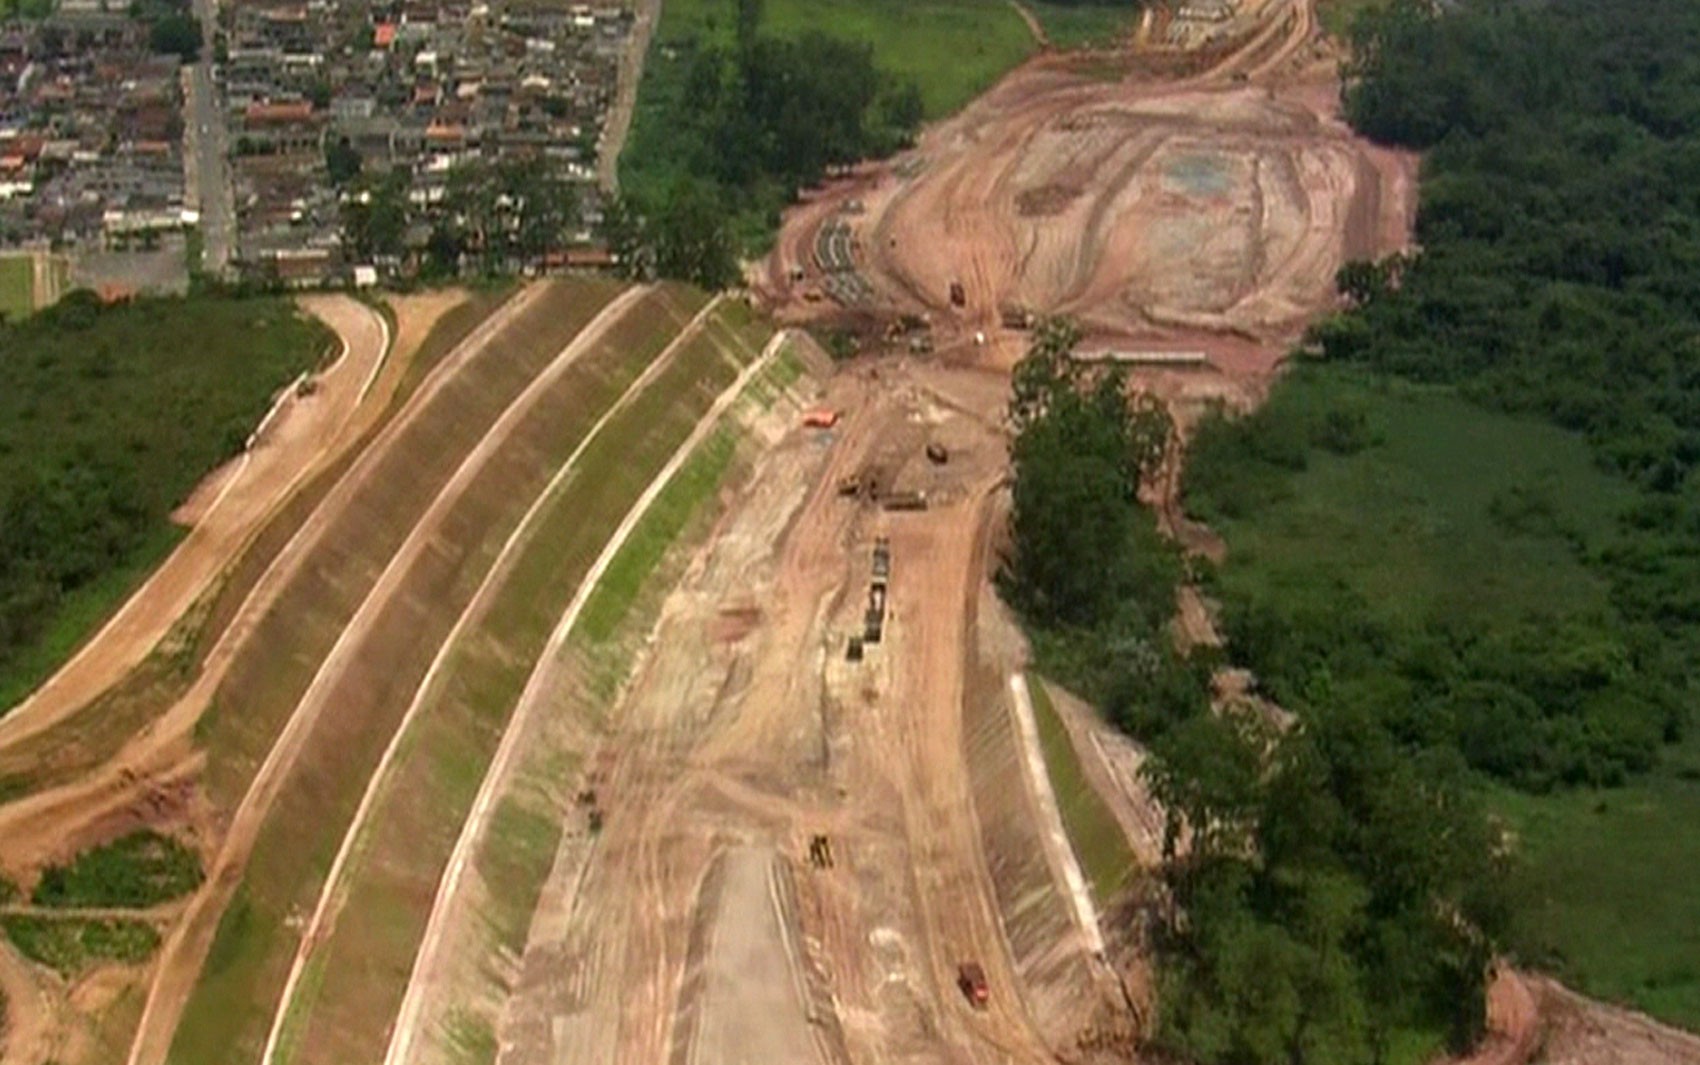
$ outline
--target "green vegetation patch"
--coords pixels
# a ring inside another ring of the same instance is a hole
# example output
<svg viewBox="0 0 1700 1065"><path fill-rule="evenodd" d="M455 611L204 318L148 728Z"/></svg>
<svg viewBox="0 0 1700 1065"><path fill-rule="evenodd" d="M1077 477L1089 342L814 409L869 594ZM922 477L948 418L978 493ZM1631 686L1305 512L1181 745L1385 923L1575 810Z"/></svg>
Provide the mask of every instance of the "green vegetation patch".
<svg viewBox="0 0 1700 1065"><path fill-rule="evenodd" d="M102 962L135 963L144 960L156 950L161 936L152 926L141 921L72 919L17 915L0 916L0 925L22 954L34 961L49 967L66 977L73 977Z"/></svg>
<svg viewBox="0 0 1700 1065"><path fill-rule="evenodd" d="M480 849L476 866L491 892L491 907L487 914L493 936L508 952L522 953L534 910L564 831L557 811L539 810L512 795L501 801L490 823L488 844Z"/></svg>
<svg viewBox="0 0 1700 1065"><path fill-rule="evenodd" d="M1450 392L1335 367L1306 367L1284 380L1263 410L1241 422L1209 421L1198 432L1186 481L1188 508L1212 523L1228 542L1229 558L1215 582L1232 653L1252 668L1278 701L1300 712L1317 701L1352 705L1383 720L1403 743L1458 752L1475 768L1533 791L1580 782L1613 783L1649 765L1667 726L1667 709L1647 696L1641 665L1647 648L1615 608L1611 585L1590 563L1616 543L1616 521L1634 495L1598 469L1583 440L1536 419L1493 413Z"/></svg>
<svg viewBox="0 0 1700 1065"><path fill-rule="evenodd" d="M499 1043L489 1020L463 1007L455 1007L451 1011L446 1023L446 1038L452 1061L457 1065L490 1065L496 1061L499 1049Z"/></svg>
<svg viewBox="0 0 1700 1065"><path fill-rule="evenodd" d="M1069 3L1032 1L1024 4L1036 16L1053 46L1063 48L1106 48L1126 44L1137 30L1143 5L1129 2L1093 2Z"/></svg>
<svg viewBox="0 0 1700 1065"><path fill-rule="evenodd" d="M43 874L31 898L36 905L63 908L90 907L117 907L144 908L186 895L200 885L204 877L198 854L177 840L150 830L140 830L117 840L80 853L69 865L49 867Z"/></svg>
<svg viewBox="0 0 1700 1065"><path fill-rule="evenodd" d="M589 642L602 643L611 639L634 605L640 590L695 513L716 490L732 460L736 446L736 433L722 428L710 436L671 479L605 571L580 616L579 631Z"/></svg>
<svg viewBox="0 0 1700 1065"><path fill-rule="evenodd" d="M72 293L55 306L17 324L0 326L0 706L10 706L56 664L61 655L36 650L44 639L65 653L78 641L61 619L80 619L84 632L98 624L133 583L133 574L169 546L168 515L210 469L239 450L281 386L320 359L328 347L328 332L283 300L199 296L177 299L147 299L105 308L90 293Z"/></svg>
<svg viewBox="0 0 1700 1065"><path fill-rule="evenodd" d="M1504 927L1506 909L1490 829L1452 762L1410 756L1375 718L1351 705L1320 701L1301 728L1278 733L1261 715L1207 710L1203 692L1210 656L1180 657L1166 629L1180 575L1136 490L1162 463L1173 436L1161 406L1130 392L1120 373L1079 365L1069 356L1078 334L1066 323L1046 322L1036 331L1032 351L1015 369L1009 418L1015 428L1013 508L1004 590L1033 634L1039 661L1096 693L1115 719L1150 745L1145 772L1153 795L1169 814L1162 874L1173 905L1155 923L1152 942L1162 963L1157 1027L1148 1037L1165 1056L1223 1065L1400 1061L1444 1041L1461 1047L1480 1031L1486 964ZM1077 767L1060 762L1061 801L1084 786ZM1107 877L1116 870L1089 845L1081 857ZM1369 435L1353 420L1341 437L1352 444ZM1173 848L1183 825L1188 831L1185 852ZM1068 742L1053 733L1053 751Z"/></svg>
<svg viewBox="0 0 1700 1065"><path fill-rule="evenodd" d="M1031 676L1030 690L1044 762L1062 819L1097 904L1104 907L1135 872L1138 863L1117 820L1085 776L1079 761L1079 756L1043 682Z"/></svg>
<svg viewBox="0 0 1700 1065"><path fill-rule="evenodd" d="M928 119L954 112L1035 51L1036 45L1024 22L1006 0L764 0L761 27L776 36L793 39L812 32L871 46L878 67L918 84ZM692 39L730 44L735 39L739 0L674 0L665 6L650 62L666 64L665 48Z"/></svg>
<svg viewBox="0 0 1700 1065"><path fill-rule="evenodd" d="M1693 888L1700 862L1700 745L1691 740L1665 757L1656 771L1618 789L1580 789L1537 798L1506 790L1495 791L1491 802L1514 831L1526 868L1524 903L1512 940L1525 962L1549 968L1566 981L1604 999L1625 1003L1693 1031L1700 1028L1700 893Z"/></svg>
<svg viewBox="0 0 1700 1065"><path fill-rule="evenodd" d="M1387 7L1391 0L1323 0L1318 5L1318 16L1327 32L1340 39L1347 39L1357 19L1366 11L1379 11Z"/></svg>
<svg viewBox="0 0 1700 1065"><path fill-rule="evenodd" d="M32 259L26 255L0 255L0 320L16 322L28 317L34 309L34 275Z"/></svg>

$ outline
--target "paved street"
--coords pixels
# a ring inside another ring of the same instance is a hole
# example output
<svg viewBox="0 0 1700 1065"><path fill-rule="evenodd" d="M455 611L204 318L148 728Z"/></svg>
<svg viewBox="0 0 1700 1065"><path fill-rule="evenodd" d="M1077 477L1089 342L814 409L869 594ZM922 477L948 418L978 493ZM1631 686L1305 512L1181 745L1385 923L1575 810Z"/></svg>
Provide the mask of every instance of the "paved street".
<svg viewBox="0 0 1700 1065"><path fill-rule="evenodd" d="M221 99L214 75L214 55L218 5L212 0L195 0L194 9L203 26L203 45L200 59L189 73L185 103L186 143L191 154L189 188L202 217L200 223L204 242L203 269L217 277L228 273L236 232L234 203L226 149L227 135Z"/></svg>

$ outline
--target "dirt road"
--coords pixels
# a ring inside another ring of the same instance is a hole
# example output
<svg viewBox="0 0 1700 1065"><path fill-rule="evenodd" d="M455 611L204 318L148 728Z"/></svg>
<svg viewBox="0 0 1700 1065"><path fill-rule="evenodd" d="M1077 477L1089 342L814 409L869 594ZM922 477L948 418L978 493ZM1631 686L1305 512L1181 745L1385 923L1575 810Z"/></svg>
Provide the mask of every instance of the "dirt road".
<svg viewBox="0 0 1700 1065"><path fill-rule="evenodd" d="M309 396L287 387L278 397L251 446L199 488L180 514L192 517L193 527L188 536L93 638L38 689L0 720L0 746L16 743L62 720L117 682L141 661L235 558L266 519L342 438L342 432L367 394L390 346L389 328L382 315L345 295L304 299L304 306L337 332L342 351L330 367L314 376L318 386Z"/></svg>
<svg viewBox="0 0 1700 1065"><path fill-rule="evenodd" d="M585 765L609 820L590 848L569 840L548 886L500 1037L503 1063L719 1061L730 1053L722 1010L762 995L762 1011L740 1010L742 1045L775 1046L816 1061L1048 1061L1054 1052L1030 1021L992 888L962 750L966 663L977 600L988 574L982 515L1006 461L994 418L1002 393L992 388L989 418L973 414L902 370L884 368L834 377L823 400L844 415L834 432L792 431L768 454L665 609L648 658ZM862 626L874 537L888 537L892 558L886 630L859 665L844 661L844 636ZM858 472L896 491L927 492L928 510L898 514L836 494L838 479ZM775 971L792 943L795 993L753 973L729 980L723 957L730 936ZM762 910L728 870L778 854L773 890L772 910ZM985 1011L973 1010L956 987L957 965L972 958L986 968L994 991ZM948 442L948 469L922 457L929 438ZM818 835L827 855L808 858ZM976 379L961 394L985 393Z"/></svg>
<svg viewBox="0 0 1700 1065"><path fill-rule="evenodd" d="M598 184L606 192L618 192L618 163L629 133L643 71L651 41L661 17L662 0L636 0L634 24L620 59L615 100L609 112L598 147L597 170Z"/></svg>

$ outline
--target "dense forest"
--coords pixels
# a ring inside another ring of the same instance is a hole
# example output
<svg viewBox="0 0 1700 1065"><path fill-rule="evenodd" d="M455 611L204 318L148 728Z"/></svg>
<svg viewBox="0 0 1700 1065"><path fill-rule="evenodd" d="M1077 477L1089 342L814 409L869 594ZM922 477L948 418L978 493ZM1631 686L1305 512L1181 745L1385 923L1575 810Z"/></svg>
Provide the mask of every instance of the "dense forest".
<svg viewBox="0 0 1700 1065"><path fill-rule="evenodd" d="M738 255L763 240L777 224L779 211L800 189L819 181L831 167L893 152L911 137L923 116L918 86L879 70L871 47L812 32L793 40L762 33L762 0L738 0L731 6L733 39L691 38L670 46L651 61L658 65L645 80L644 119L635 123L632 143L622 158L623 199L609 210L605 228L611 244L632 270L690 280L709 288L722 287L736 278Z"/></svg>
<svg viewBox="0 0 1700 1065"><path fill-rule="evenodd" d="M1449 386L1493 409L1537 416L1585 437L1600 467L1626 484L1630 502L1609 536L1582 537L1558 519L1566 484L1509 494L1494 505L1508 536L1543 529L1571 540L1575 558L1610 588L1609 606L1582 617L1536 611L1484 631L1463 614L1439 612L1394 626L1371 620L1369 605L1342 591L1324 606L1314 595L1231 599L1225 604L1232 645L1282 700L1301 704L1318 676L1361 682L1353 688L1410 746L1458 749L1474 767L1525 789L1617 783L1645 769L1688 727L1689 667L1700 647L1700 206L1700 9L1682 0L1649 0L1625 7L1566 0L1542 6L1486 5L1443 18L1405 0L1358 24L1347 106L1352 122L1374 137L1428 150L1418 228L1422 254L1342 269L1339 284L1355 307L1313 331L1324 357L1417 382ZM1276 483L1305 469L1308 449L1361 447L1343 410L1308 428L1276 406L1245 422L1207 426L1193 451L1187 488L1194 507L1207 514L1257 498L1246 482Z"/></svg>
<svg viewBox="0 0 1700 1065"><path fill-rule="evenodd" d="M1348 706L1316 705L1302 727L1281 733L1258 716L1208 712L1209 655L1179 656L1166 627L1184 566L1137 494L1170 447L1173 429L1160 403L1129 392L1122 374L1071 360L1076 333L1066 323L1048 322L1014 375L1010 420L1016 431L1011 539L1001 579L1005 596L1024 617L1042 670L1090 696L1151 748L1150 782L1170 815L1165 906L1158 906L1157 941L1163 961L1158 1048L1189 1059L1214 1063L1350 1063L1418 1058L1446 1042L1461 1044L1478 1033L1487 964L1511 910L1492 829L1473 801L1455 761L1410 757L1375 719Z"/></svg>
<svg viewBox="0 0 1700 1065"><path fill-rule="evenodd" d="M169 513L218 462L239 450L280 387L323 356L329 342L324 330L281 300L201 297L144 300L105 308L87 291L77 291L52 308L15 324L0 325L0 697L7 708L35 677L21 675L22 663L56 624L67 602L129 564L167 529Z"/></svg>

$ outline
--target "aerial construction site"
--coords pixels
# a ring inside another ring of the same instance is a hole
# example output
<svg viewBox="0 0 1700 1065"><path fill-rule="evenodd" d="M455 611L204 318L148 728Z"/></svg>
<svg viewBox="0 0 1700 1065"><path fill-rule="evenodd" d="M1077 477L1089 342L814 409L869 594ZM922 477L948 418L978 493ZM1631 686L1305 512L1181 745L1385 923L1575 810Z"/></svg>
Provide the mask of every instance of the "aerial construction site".
<svg viewBox="0 0 1700 1065"><path fill-rule="evenodd" d="M47 867L144 827L188 843L206 872L191 890L153 906L56 910L0 899L6 919L62 921L95 959L44 967L0 942L7 1065L327 1065L1083 1062L1133 1060L1152 1002L1152 972L1125 908L1159 853L1164 819L1140 783L1140 751L1081 704L1026 673L1027 647L992 586L1008 511L1007 378L1036 315L1068 314L1084 326L1083 352L1121 361L1184 416L1208 399L1255 403L1308 322L1334 305L1333 275L1345 260L1403 249L1413 213L1414 159L1358 142L1337 116L1336 62L1306 0L1265 0L1197 39L1158 17L1115 54L1039 55L897 158L864 165L805 195L743 297L584 278L533 281L508 292L397 297L386 316L337 296L310 305L343 338L343 355L309 388L293 389L245 454L190 500L184 544L83 652L0 722L0 872L27 895ZM1532 1020L1562 989L1512 980L1495 1006L1494 1061L1527 1060ZM1040 736L1058 737L1106 834L1078 838L1078 793L1053 778ZM1700 1060L1690 1038L1613 1013L1661 1055L1620 1060ZM1549 1061L1583 1061L1600 1029L1578 1020L1546 1044ZM134 925L152 949L102 960L91 941ZM843 334L861 354L835 363L813 337Z"/></svg>

